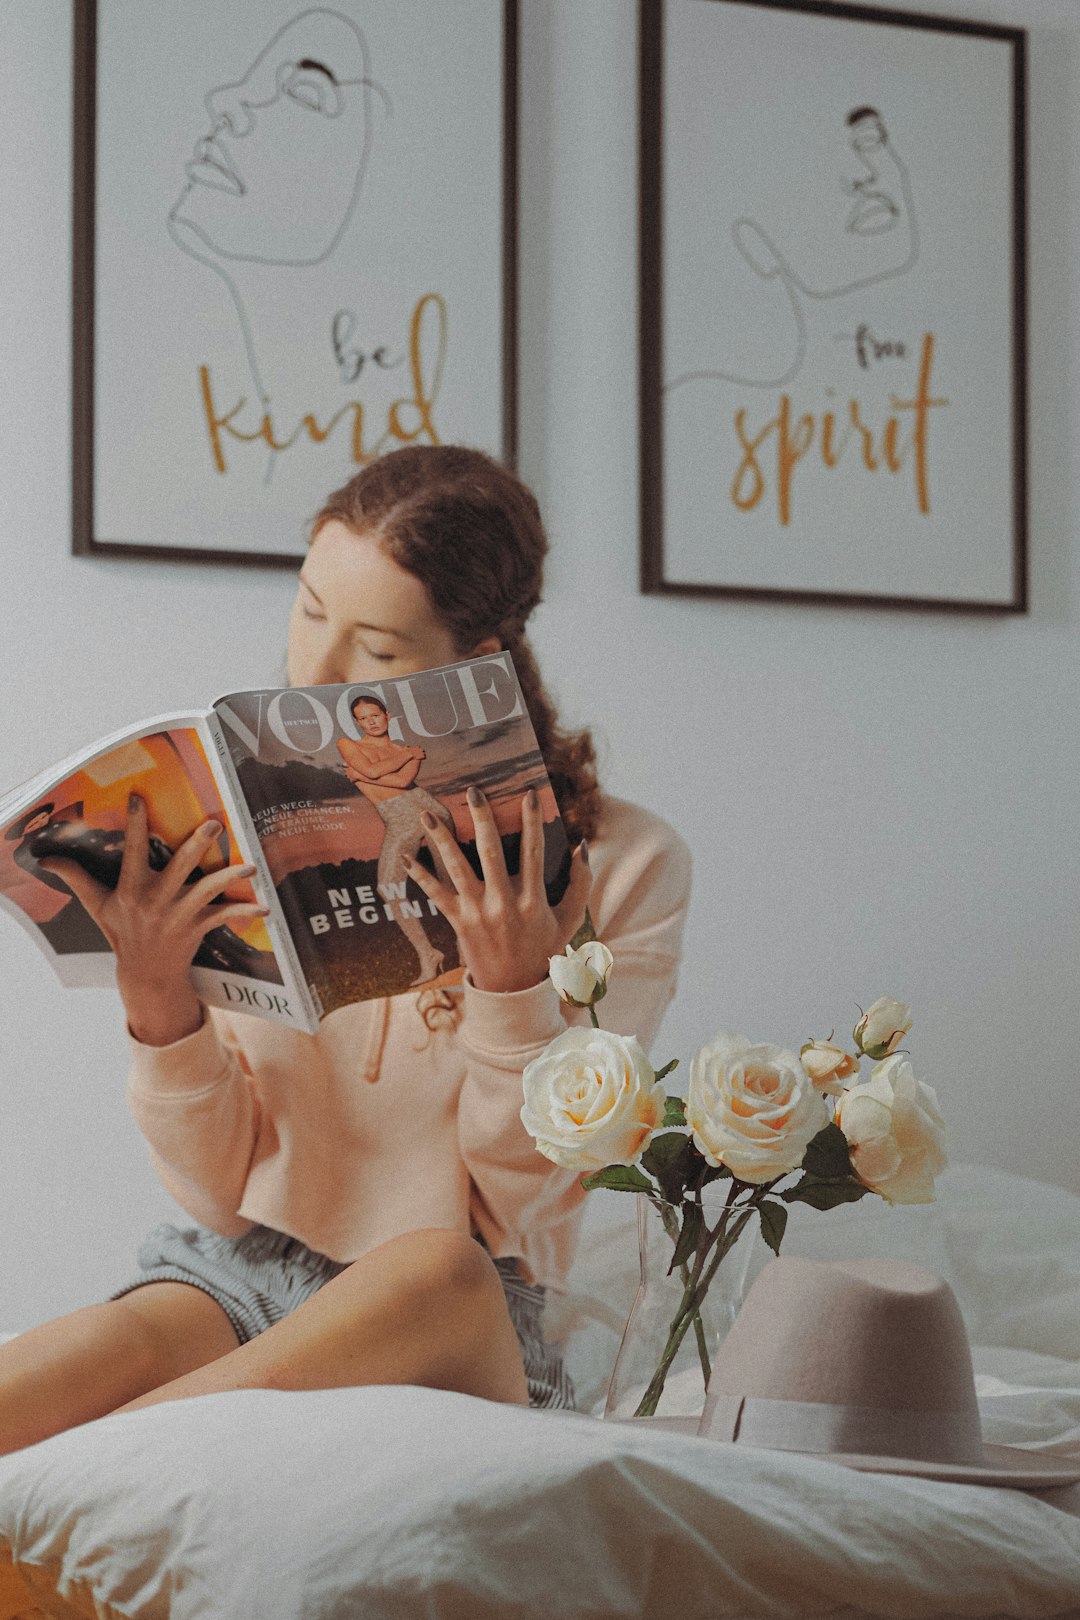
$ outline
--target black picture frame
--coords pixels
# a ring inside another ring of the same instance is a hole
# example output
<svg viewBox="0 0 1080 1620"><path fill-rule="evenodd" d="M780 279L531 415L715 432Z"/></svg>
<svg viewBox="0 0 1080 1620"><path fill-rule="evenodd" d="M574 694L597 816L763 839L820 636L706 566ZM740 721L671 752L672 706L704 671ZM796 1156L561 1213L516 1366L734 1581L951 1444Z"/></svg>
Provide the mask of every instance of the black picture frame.
<svg viewBox="0 0 1080 1620"><path fill-rule="evenodd" d="M749 599L996 614L1028 611L1027 159L1027 57L1025 29L950 17L828 0L694 0L699 14L711 13L718 30L732 13L778 13L858 28L869 23L881 29L917 31L926 40L949 38L998 42L1009 54L1010 171L1002 180L1002 203L1008 214L1008 239L1003 245L1012 290L1000 364L1008 369L1011 418L1007 449L1012 484L995 561L1002 582L992 598L953 587L941 596L924 590L822 588L812 577L797 583L725 577L723 524L718 518L714 532L718 560L711 577L695 576L674 558L671 516L666 511L666 487L676 474L669 447L681 442L665 419L665 390L672 386L665 368L666 267L671 227L665 211L664 164L669 128L665 106L665 11L668 0L639 0L639 221L640 589L644 594ZM710 102L686 96L669 98L701 120L723 121L726 107L721 96ZM683 462L676 471L686 480L689 465ZM760 69L768 77L768 61Z"/></svg>
<svg viewBox="0 0 1080 1620"><path fill-rule="evenodd" d="M95 494L99 479L99 448L95 434L96 332L99 285L97 200L99 111L98 59L100 7L109 0L75 0L73 7L73 182L72 205L73 255L72 336L72 553L82 557L142 558L173 562L221 564L293 569L303 556L302 544L279 550L239 549L226 544L164 544L152 535L102 535L95 520ZM497 0L495 11L501 34L501 152L498 206L501 211L500 281L501 303L498 325L501 359L497 410L499 442L484 446L510 466L516 466L518 423L518 208L519 0ZM250 0L253 18L260 18L260 7Z"/></svg>

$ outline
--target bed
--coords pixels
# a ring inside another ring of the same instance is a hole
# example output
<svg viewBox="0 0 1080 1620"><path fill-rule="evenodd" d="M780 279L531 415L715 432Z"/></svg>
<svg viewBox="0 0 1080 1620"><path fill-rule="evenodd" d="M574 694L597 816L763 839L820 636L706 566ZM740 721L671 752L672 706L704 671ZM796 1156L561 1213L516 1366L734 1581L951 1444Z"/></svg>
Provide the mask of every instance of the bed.
<svg viewBox="0 0 1080 1620"><path fill-rule="evenodd" d="M1038 1493L855 1474L820 1459L738 1448L595 1417L636 1278L631 1198L600 1193L591 1205L572 1292L552 1313L551 1330L562 1335L586 1413L528 1412L442 1392L390 1387L297 1394L250 1390L113 1416L0 1461L0 1620L43 1615L242 1620L362 1616L366 1620L554 1620L558 1617L829 1617L838 1620L1080 1616L1080 1485ZM901 1210L863 1204L794 1220L784 1250L817 1258L867 1255L912 1258L947 1278L959 1297L972 1341L985 1440L1033 1449L1080 1452L1080 1199L1056 1188L973 1167L953 1167L941 1180L938 1204Z"/></svg>

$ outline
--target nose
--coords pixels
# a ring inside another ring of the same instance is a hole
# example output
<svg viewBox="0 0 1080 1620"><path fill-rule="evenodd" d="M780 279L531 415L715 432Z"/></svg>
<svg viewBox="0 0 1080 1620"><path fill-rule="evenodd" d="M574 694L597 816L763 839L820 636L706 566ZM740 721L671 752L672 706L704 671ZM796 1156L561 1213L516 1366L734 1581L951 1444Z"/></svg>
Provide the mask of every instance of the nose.
<svg viewBox="0 0 1080 1620"><path fill-rule="evenodd" d="M248 135L254 127L254 121L250 106L243 98L244 84L220 86L210 91L204 99L215 130L224 126L233 137L242 137Z"/></svg>
<svg viewBox="0 0 1080 1620"><path fill-rule="evenodd" d="M319 645L310 649L303 677L304 684L345 684L350 678L350 651L351 643L347 637L338 638L332 634L321 640Z"/></svg>

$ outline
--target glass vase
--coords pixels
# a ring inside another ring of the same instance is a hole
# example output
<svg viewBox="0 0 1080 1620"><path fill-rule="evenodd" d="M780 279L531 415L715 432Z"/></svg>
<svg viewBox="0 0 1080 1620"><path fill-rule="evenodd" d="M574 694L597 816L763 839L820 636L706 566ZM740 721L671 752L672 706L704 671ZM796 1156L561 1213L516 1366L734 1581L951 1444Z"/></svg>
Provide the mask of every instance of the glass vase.
<svg viewBox="0 0 1080 1620"><path fill-rule="evenodd" d="M608 1388L604 1418L697 1416L703 1409L709 1373L716 1349L732 1325L746 1291L752 1261L761 1242L757 1212L738 1211L727 1224L718 1247L725 1251L717 1264L715 1247L695 1278L695 1259L671 1269L680 1226L680 1208L640 1192L637 1196L637 1228L640 1274L638 1289L625 1326ZM703 1209L706 1225L713 1231L725 1215L726 1189L722 1183L704 1188Z"/></svg>

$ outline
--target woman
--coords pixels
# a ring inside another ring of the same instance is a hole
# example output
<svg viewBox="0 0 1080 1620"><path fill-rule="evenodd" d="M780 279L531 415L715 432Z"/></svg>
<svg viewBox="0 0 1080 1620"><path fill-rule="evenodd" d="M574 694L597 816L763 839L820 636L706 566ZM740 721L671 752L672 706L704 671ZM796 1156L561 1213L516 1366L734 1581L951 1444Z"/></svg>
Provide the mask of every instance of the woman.
<svg viewBox="0 0 1080 1620"><path fill-rule="evenodd" d="M465 973L460 1000L424 1025L429 992L338 1009L313 1037L252 1018L204 1011L188 980L188 965L209 926L255 911L254 902L210 903L234 871L184 882L219 829L210 822L188 838L161 873L149 869L145 806L132 802L120 884L107 892L72 863L54 862L112 943L132 1040L131 1104L164 1185L200 1225L187 1231L159 1227L140 1251L141 1272L115 1299L34 1329L0 1348L0 1449L11 1450L118 1408L250 1386L301 1389L384 1382L426 1384L516 1404L573 1404L558 1354L542 1338L543 1289L564 1286L583 1200L579 1177L541 1157L520 1121L522 1067L580 1013L559 1003L546 972L588 913L617 960L604 1023L650 1041L673 992L690 879L686 848L658 817L599 794L588 734L561 731L526 639L525 622L539 600L546 540L535 499L513 474L477 451L413 446L375 460L331 498L316 519L289 628L288 667L293 685L372 682L507 648L512 656L575 852L567 892L554 910L544 895L542 811L533 795L524 800L519 876L508 876L492 811L479 791L469 795L483 877L477 878L448 828L434 817L426 831L444 866L443 878L410 861L409 872L453 925Z"/></svg>
<svg viewBox="0 0 1080 1620"><path fill-rule="evenodd" d="M409 874L410 864L427 838L423 815L435 816L453 831L453 816L444 804L415 782L426 753L420 746L395 743L389 736L389 715L385 705L374 695L363 695L352 704L351 712L362 737L338 739L337 746L350 781L374 806L385 827L377 868L377 884L382 894L393 892L390 885L403 885ZM420 984L437 977L443 966L443 954L432 945L418 917L397 914L395 919L419 958L420 970L412 984Z"/></svg>

